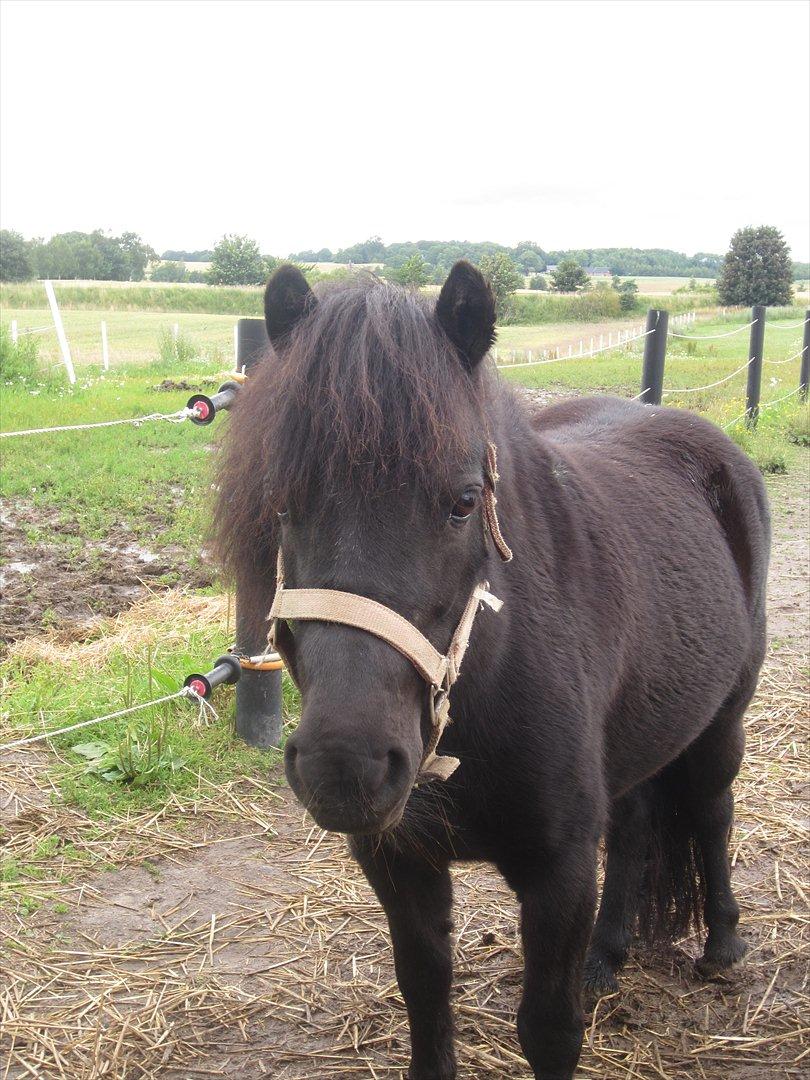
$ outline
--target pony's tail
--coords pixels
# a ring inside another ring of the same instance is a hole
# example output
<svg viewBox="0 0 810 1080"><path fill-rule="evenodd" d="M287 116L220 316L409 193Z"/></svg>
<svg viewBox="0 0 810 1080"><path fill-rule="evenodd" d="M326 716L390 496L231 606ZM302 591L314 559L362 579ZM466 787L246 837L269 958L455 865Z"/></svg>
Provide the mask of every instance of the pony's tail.
<svg viewBox="0 0 810 1080"><path fill-rule="evenodd" d="M705 892L703 859L696 839L692 817L684 799L686 779L676 761L649 783L648 790L649 829L647 858L638 914L639 936L648 944L676 940L701 927Z"/></svg>

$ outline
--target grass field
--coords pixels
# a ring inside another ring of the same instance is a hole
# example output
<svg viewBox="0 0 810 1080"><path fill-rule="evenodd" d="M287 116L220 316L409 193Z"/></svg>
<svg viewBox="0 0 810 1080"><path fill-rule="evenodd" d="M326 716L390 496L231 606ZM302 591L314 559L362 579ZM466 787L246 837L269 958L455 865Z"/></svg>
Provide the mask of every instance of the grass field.
<svg viewBox="0 0 810 1080"><path fill-rule="evenodd" d="M246 748L232 732L233 690L222 687L215 700L219 718L203 717L187 702L173 702L4 755L0 805L5 823L0 928L9 957L3 1002L10 1067L44 1076L225 1076L236 1059L241 1080L266 1076L266 1061L283 1061L290 1080L313 1076L313 1046L325 1045L332 1056L322 1075L368 1080L405 1064L403 1022L381 913L336 840L308 827L284 786L278 754ZM0 742L98 716L177 690L187 672L203 668L231 643L234 610L204 549L214 460L226 417L207 428L167 423L2 440L3 628L8 650L0 663ZM799 633L788 619L803 585L801 490L807 466L808 414L795 397L763 413L757 432L731 431L769 475L777 522L771 660L751 721L749 758L737 828L744 921L754 946L743 989L690 982L692 943L628 969L621 997L594 1013L583 1063L585 1075L684 1080L697 1059L706 1080L733 1077L741 1054L751 1080L783 1074L805 1051L794 987L766 999L775 979L800 981L801 868L789 794L804 776L798 716L806 700L798 672L805 662ZM59 367L33 382L3 386L3 430L174 412L196 388L211 389L230 354L233 316L180 316L181 338L197 345L188 356L158 355L166 314L132 312L108 320L115 370L102 376L90 340L97 311L65 311L81 368L78 386L69 390ZM459 989L459 1044L464 1076L525 1078L513 1029L520 960L512 898L492 873L473 865L454 872L459 908L458 960L461 970L480 974ZM503 376L541 397L604 390L630 397L640 390L641 351L638 345L591 359L504 370ZM690 328L703 342L671 341L665 384L677 390L721 379L746 361L748 331L716 341L705 336L734 328L729 319ZM667 397L725 424L743 409L745 374L707 392ZM539 347L545 334L586 332L571 326L505 328L500 347ZM799 360L766 367L763 401L796 388ZM799 349L801 330L779 330L781 319L766 330L766 358L780 361ZM289 724L297 717L298 697L285 675L285 708Z"/></svg>

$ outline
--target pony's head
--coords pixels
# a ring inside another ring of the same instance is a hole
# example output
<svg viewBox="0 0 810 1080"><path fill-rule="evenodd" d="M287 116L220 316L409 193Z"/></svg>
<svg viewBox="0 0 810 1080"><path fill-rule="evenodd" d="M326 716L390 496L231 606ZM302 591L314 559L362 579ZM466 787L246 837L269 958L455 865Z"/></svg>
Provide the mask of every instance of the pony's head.
<svg viewBox="0 0 810 1080"><path fill-rule="evenodd" d="M464 262L455 265L435 304L416 293L369 279L314 295L297 268L283 267L272 276L265 293L266 323L275 353L252 380L234 413L225 467L229 487L239 486L238 470L252 467L257 475L242 475L241 486L253 485L254 505L251 519L244 494L231 504L223 497L222 514L231 515L222 546L241 579L272 532L283 552L286 589L335 589L372 599L405 617L443 654L490 553L482 517L488 435L484 408L487 378L482 362L494 339L495 310L492 293L478 270ZM399 822L419 768L430 731L429 687L409 659L379 637L343 624L301 620L278 623L276 644L302 693L302 720L286 744L285 765L291 788L323 828L350 833L378 832Z"/></svg>

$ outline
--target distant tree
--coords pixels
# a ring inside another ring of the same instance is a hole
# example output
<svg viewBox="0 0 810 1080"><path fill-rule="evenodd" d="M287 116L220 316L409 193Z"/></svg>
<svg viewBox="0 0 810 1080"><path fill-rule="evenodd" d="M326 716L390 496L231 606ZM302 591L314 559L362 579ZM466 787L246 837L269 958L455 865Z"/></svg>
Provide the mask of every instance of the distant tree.
<svg viewBox="0 0 810 1080"><path fill-rule="evenodd" d="M626 312L634 310L638 288L637 283L631 279L623 280L616 276L613 276L612 285L613 289L619 294L620 307L621 311Z"/></svg>
<svg viewBox="0 0 810 1080"><path fill-rule="evenodd" d="M187 282L189 279L189 273L183 263L175 261L164 261L152 270L150 280L156 282L176 282L174 283Z"/></svg>
<svg viewBox="0 0 810 1080"><path fill-rule="evenodd" d="M502 252L492 254L485 254L480 260L478 265L481 272L488 281L495 295L497 319L502 322L508 321L512 313L512 297L516 290L524 285L523 276L509 257Z"/></svg>
<svg viewBox="0 0 810 1080"><path fill-rule="evenodd" d="M542 275L534 275L530 277L528 286L530 290L539 291L546 291L548 288L548 284L546 278Z"/></svg>
<svg viewBox="0 0 810 1080"><path fill-rule="evenodd" d="M151 263L159 261L157 254L151 246L144 243L138 235L132 232L125 232L115 241L123 253L127 262L129 271L128 280L133 281L139 281L144 279L147 266Z"/></svg>
<svg viewBox="0 0 810 1080"><path fill-rule="evenodd" d="M551 275L552 288L559 292L574 292L586 289L589 284L589 278L583 267L573 259L565 259L557 265L556 269Z"/></svg>
<svg viewBox="0 0 810 1080"><path fill-rule="evenodd" d="M400 284L417 287L425 285L431 280L430 270L424 258L418 252L408 258L396 272L396 279Z"/></svg>
<svg viewBox="0 0 810 1080"><path fill-rule="evenodd" d="M779 230L771 226L741 228L732 237L730 248L724 259L717 284L719 302L723 305L747 305L759 304L777 306L790 304L792 300L792 285L793 273L788 246Z"/></svg>
<svg viewBox="0 0 810 1080"><path fill-rule="evenodd" d="M226 233L214 248L211 264L207 276L209 283L216 285L256 285L263 284L267 276L267 264L260 252L258 244L246 236Z"/></svg>
<svg viewBox="0 0 810 1080"><path fill-rule="evenodd" d="M10 230L0 230L0 280L12 282L30 280L34 275L34 269L30 244L17 232Z"/></svg>

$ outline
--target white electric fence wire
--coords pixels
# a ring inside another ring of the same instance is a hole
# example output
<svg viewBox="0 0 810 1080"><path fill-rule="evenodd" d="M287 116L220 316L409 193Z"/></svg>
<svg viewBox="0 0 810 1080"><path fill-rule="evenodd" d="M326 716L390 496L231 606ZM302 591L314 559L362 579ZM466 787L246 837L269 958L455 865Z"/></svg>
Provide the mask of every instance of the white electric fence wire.
<svg viewBox="0 0 810 1080"><path fill-rule="evenodd" d="M0 752L5 751L46 739L54 738L63 734L114 719L129 715L183 697L193 699L200 703L200 715L203 715L202 703L213 712L213 707L190 687L185 687L178 691L153 700L99 717L63 727L58 729L19 739L0 746Z"/></svg>
<svg viewBox="0 0 810 1080"><path fill-rule="evenodd" d="M573 353L567 356L535 361L521 361L504 364L497 364L496 367L501 370L505 369L533 367L573 360L583 360L617 348L622 348L636 341L643 339L655 332L655 328L607 346L585 353Z"/></svg>
<svg viewBox="0 0 810 1080"><path fill-rule="evenodd" d="M687 335L675 333L670 331L668 336L681 339L694 341L713 340L729 337L741 332L753 325L755 319L731 331L718 334L700 335Z"/></svg>
<svg viewBox="0 0 810 1080"><path fill-rule="evenodd" d="M19 328L17 332L20 335L39 333L55 329L51 323L47 325L38 327Z"/></svg>
<svg viewBox="0 0 810 1080"><path fill-rule="evenodd" d="M0 432L0 438L24 436L69 431L74 431L130 425L139 426L144 423L164 420L173 423L182 423L193 414L193 409L186 407L172 414L165 414L155 413L133 418L91 423L70 425L5 432Z"/></svg>
<svg viewBox="0 0 810 1080"><path fill-rule="evenodd" d="M746 363L728 375L712 383L697 387L685 388L679 388L671 387L662 389L662 394L669 394L692 393L709 389L720 385L728 381L748 368L753 360L749 359Z"/></svg>
<svg viewBox="0 0 810 1080"><path fill-rule="evenodd" d="M768 325L767 329L790 330L794 330L805 326L810 320L807 318L800 322L792 324L783 324L773 323Z"/></svg>
<svg viewBox="0 0 810 1080"><path fill-rule="evenodd" d="M789 357L781 360L772 360L764 359L762 363L774 365L784 364L793 361L802 356L804 349L802 348Z"/></svg>
<svg viewBox="0 0 810 1080"><path fill-rule="evenodd" d="M802 391L803 387L800 385L790 392L776 399L760 403L757 408L760 411L778 404L787 400ZM723 430L727 430L743 419L748 415L748 408L742 413L727 424L723 426Z"/></svg>

